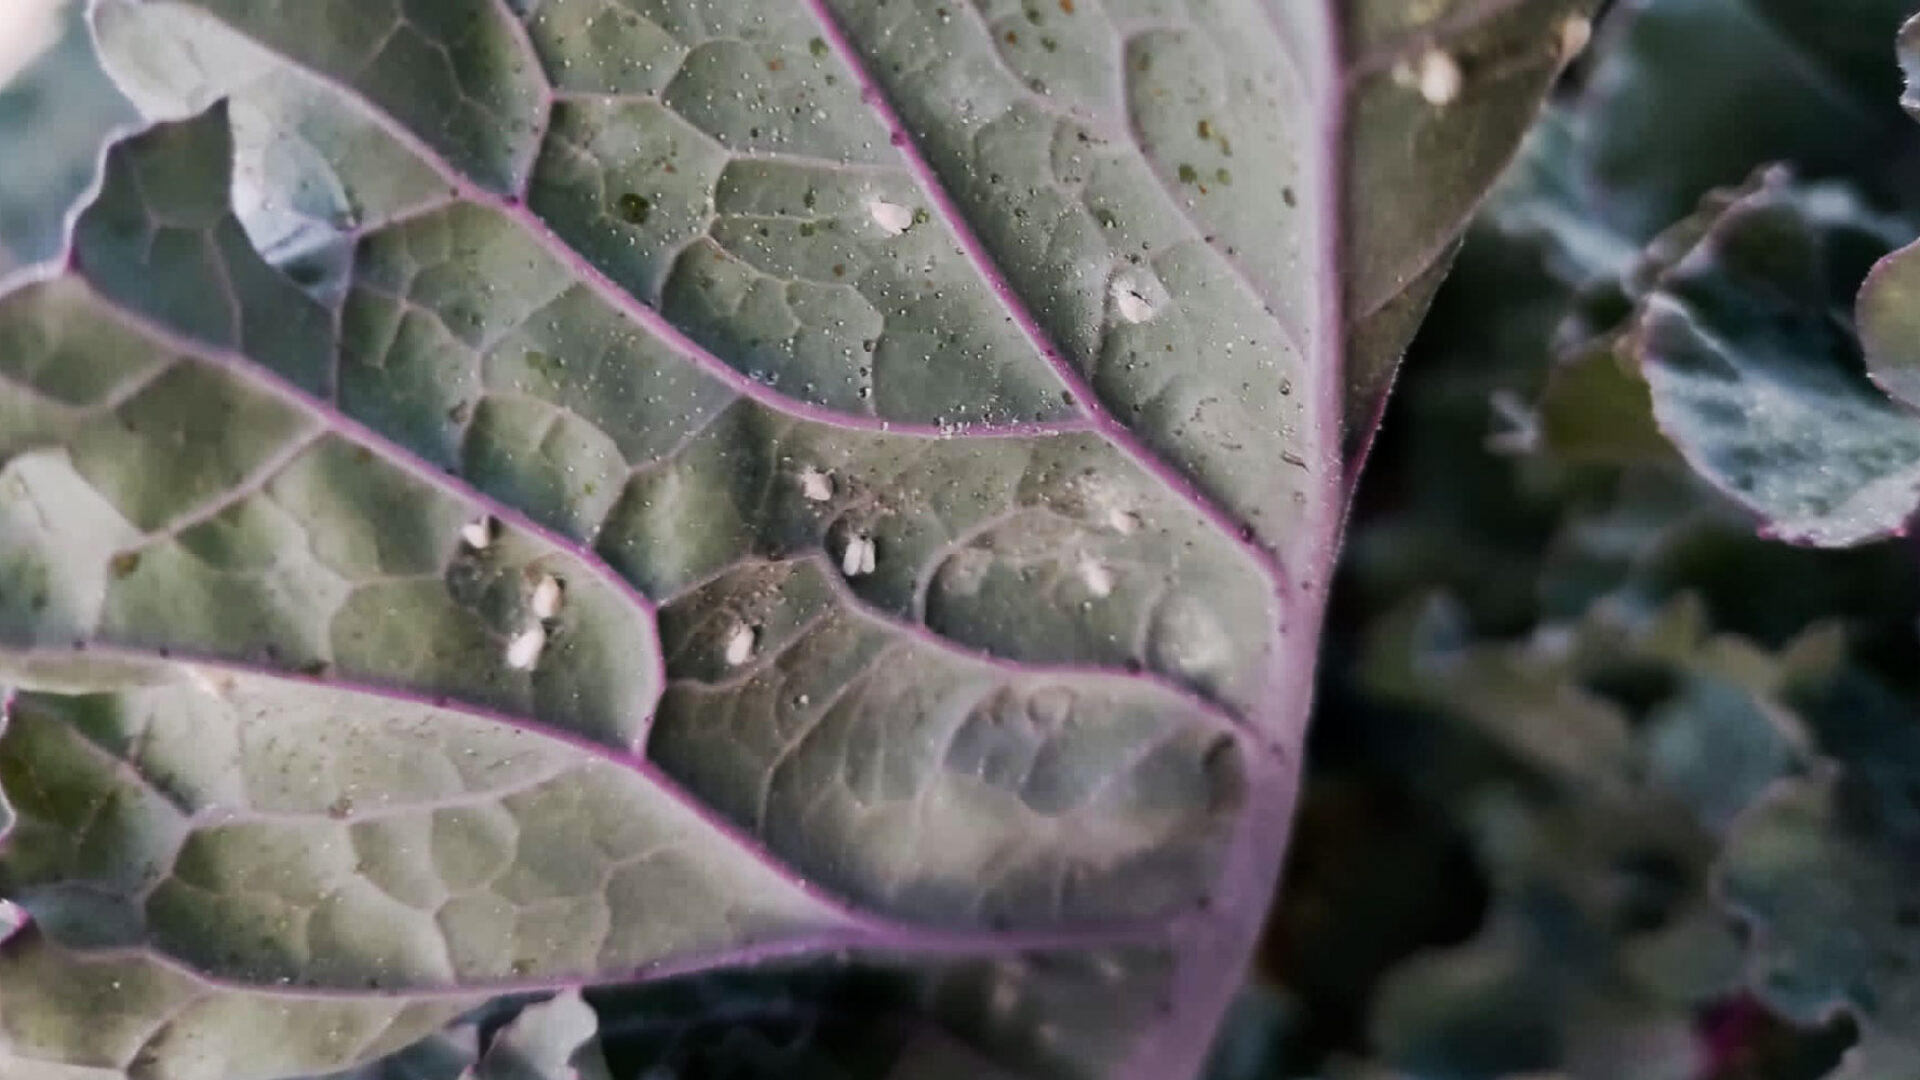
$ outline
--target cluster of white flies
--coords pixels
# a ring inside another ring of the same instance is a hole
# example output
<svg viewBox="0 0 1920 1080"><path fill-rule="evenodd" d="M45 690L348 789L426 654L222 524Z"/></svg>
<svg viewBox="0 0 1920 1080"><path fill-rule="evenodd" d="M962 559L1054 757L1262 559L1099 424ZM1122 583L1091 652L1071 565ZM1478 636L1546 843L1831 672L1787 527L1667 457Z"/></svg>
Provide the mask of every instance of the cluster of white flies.
<svg viewBox="0 0 1920 1080"><path fill-rule="evenodd" d="M844 576L851 578L873 573L877 565L878 549L873 537L856 532L848 536L840 555L840 569ZM722 659L728 667L739 667L752 659L758 644L758 630L746 622L738 622L732 626L722 644ZM837 489L832 473L813 466L806 466L797 473L796 480L802 497L811 502L823 503L833 500Z"/></svg>
<svg viewBox="0 0 1920 1080"><path fill-rule="evenodd" d="M532 580L526 608L529 620L507 643L504 660L508 667L515 670L530 670L537 665L548 642L548 625L560 612L564 602L565 588L560 579L549 573L542 573ZM486 550L493 542L495 527L490 519L482 518L465 524L460 531L461 540L470 549L477 552Z"/></svg>

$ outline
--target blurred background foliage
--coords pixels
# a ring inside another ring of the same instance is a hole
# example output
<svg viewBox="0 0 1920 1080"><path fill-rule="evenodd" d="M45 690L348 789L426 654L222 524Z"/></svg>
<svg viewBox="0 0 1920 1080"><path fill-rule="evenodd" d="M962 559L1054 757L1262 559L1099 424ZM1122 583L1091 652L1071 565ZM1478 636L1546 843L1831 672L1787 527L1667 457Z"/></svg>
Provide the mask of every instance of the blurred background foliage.
<svg viewBox="0 0 1920 1080"><path fill-rule="evenodd" d="M1838 1072L1868 1080L1920 1079L1920 794L1920 561L1904 537L1833 551L1780 544L1690 469L1652 420L1630 326L1649 292L1709 235L1729 240L1728 189L1771 163L1789 167L1772 194L1827 229L1811 193L1837 191L1878 233L1920 234L1920 128L1902 111L1893 40L1912 0L1636 0L1616 4L1470 236L1408 360L1359 497L1325 642L1320 703L1287 874L1253 979L1217 1049L1214 1078L1809 1080ZM75 3L9 0L0 53L0 271L57 255L63 214L89 182L102 139L134 115L94 63ZM594 995L611 1059L658 1024L621 1034L619 990ZM1835 282L1837 309L1856 281Z"/></svg>
<svg viewBox="0 0 1920 1080"><path fill-rule="evenodd" d="M83 23L83 4L61 0L0 0L0 272L56 255L60 245L65 211L77 200L91 180L102 144L114 128L134 122L135 114L98 65Z"/></svg>
<svg viewBox="0 0 1920 1080"><path fill-rule="evenodd" d="M1776 163L1792 207L1836 199L1903 241L1920 233L1920 126L1902 111L1894 42L1911 0L1642 0L1614 4L1516 164L1479 219L1407 360L1361 490L1327 633L1308 775L1284 887L1264 945L1262 977L1219 1050L1220 1077L1696 1079L1920 1078L1920 973L1919 773L1920 579L1914 543L1898 537L1837 551L1785 545L1688 468L1652 418L1632 324L1649 291L1724 223L1729 188ZM1831 317L1847 321L1864 260L1836 280Z"/></svg>

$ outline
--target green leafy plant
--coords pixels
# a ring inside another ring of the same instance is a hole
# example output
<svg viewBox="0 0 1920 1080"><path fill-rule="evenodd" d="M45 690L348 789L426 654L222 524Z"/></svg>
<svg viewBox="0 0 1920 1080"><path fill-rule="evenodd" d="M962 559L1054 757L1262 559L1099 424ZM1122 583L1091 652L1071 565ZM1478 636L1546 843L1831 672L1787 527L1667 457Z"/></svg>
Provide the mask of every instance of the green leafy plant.
<svg viewBox="0 0 1920 1080"><path fill-rule="evenodd" d="M1200 1069L1264 920L1293 804L1322 610L1350 490L1393 370L1474 208L1588 30L1585 4L1045 1L961 5L929 0L98 1L89 14L105 65L149 125L111 147L55 258L10 278L0 297L0 679L13 688L0 745L0 886L14 925L0 952L0 1076L162 1078L637 1075L1186 1076Z"/></svg>

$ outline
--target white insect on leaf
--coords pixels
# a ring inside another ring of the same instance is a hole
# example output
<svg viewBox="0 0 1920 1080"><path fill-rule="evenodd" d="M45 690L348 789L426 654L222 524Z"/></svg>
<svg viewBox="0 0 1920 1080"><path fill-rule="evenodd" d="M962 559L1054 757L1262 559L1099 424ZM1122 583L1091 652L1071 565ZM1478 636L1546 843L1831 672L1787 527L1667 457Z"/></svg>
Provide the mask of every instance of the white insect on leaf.
<svg viewBox="0 0 1920 1080"><path fill-rule="evenodd" d="M753 655L757 639L757 633L753 627L744 623L735 626L725 642L723 657L728 666L737 667L747 662Z"/></svg>
<svg viewBox="0 0 1920 1080"><path fill-rule="evenodd" d="M1151 319L1154 310L1139 293L1122 288L1115 291L1116 308L1125 321L1136 324Z"/></svg>
<svg viewBox="0 0 1920 1080"><path fill-rule="evenodd" d="M909 207L876 198L868 200L867 209L871 220L882 230L890 236L896 236L905 232L914 222L914 212Z"/></svg>
<svg viewBox="0 0 1920 1080"><path fill-rule="evenodd" d="M220 698L227 697L235 687L234 678L228 673L195 665L185 665L184 669L187 676L197 689L210 696Z"/></svg>
<svg viewBox="0 0 1920 1080"><path fill-rule="evenodd" d="M831 473L809 466L800 471L799 482L804 497L810 501L819 502L829 501L835 493L835 485Z"/></svg>
<svg viewBox="0 0 1920 1080"><path fill-rule="evenodd" d="M1106 564L1091 556L1085 556L1080 562L1078 568L1079 576L1090 594L1096 598L1107 598L1112 592L1115 585L1113 571Z"/></svg>
<svg viewBox="0 0 1920 1080"><path fill-rule="evenodd" d="M1113 309L1120 319L1129 324L1139 324L1153 319L1171 298L1164 285L1152 274L1136 271L1131 271L1115 276L1110 285L1109 291Z"/></svg>
<svg viewBox="0 0 1920 1080"><path fill-rule="evenodd" d="M493 539L494 525L491 519L486 516L463 524L460 530L461 541L468 547L476 551L488 549Z"/></svg>
<svg viewBox="0 0 1920 1080"><path fill-rule="evenodd" d="M522 630L509 641L506 652L505 661L508 667L515 670L529 670L536 666L547 643L547 632L541 624L535 623Z"/></svg>
<svg viewBox="0 0 1920 1080"><path fill-rule="evenodd" d="M1115 280L1113 294L1116 309L1122 319L1129 323L1138 324L1151 318L1154 312L1148 300L1137 291L1128 287L1123 281Z"/></svg>
<svg viewBox="0 0 1920 1080"><path fill-rule="evenodd" d="M1397 83L1417 90L1428 103L1437 107L1448 105L1458 98L1464 83L1464 77L1458 62L1453 56L1439 49L1429 49L1413 62L1403 62L1395 67L1393 74Z"/></svg>
<svg viewBox="0 0 1920 1080"><path fill-rule="evenodd" d="M532 591L529 603L530 610L535 617L542 620L550 620L558 615L564 600L564 586L557 577L546 574L541 576Z"/></svg>
<svg viewBox="0 0 1920 1080"><path fill-rule="evenodd" d="M846 577L855 577L873 573L877 564L877 546L872 538L863 534L854 534L848 540L841 559L841 569Z"/></svg>
<svg viewBox="0 0 1920 1080"><path fill-rule="evenodd" d="M1593 29L1591 21L1586 17L1576 13L1566 17L1560 28L1560 55L1563 63L1570 61L1585 51L1592 39Z"/></svg>

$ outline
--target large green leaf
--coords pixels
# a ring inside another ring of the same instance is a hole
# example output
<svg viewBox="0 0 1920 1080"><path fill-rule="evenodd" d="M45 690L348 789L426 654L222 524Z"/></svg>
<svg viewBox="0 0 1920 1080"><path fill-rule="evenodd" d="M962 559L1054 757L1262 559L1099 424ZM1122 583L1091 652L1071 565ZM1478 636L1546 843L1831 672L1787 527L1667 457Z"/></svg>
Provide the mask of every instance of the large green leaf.
<svg viewBox="0 0 1920 1080"><path fill-rule="evenodd" d="M93 18L112 70L159 125L114 148L61 266L16 281L0 300L0 653L18 696L0 750L0 780L20 817L0 854L0 890L33 917L0 951L0 1063L159 1078L290 1077L374 1062L490 998L848 951L901 981L908 1034L868 1072L1173 1077L1198 1069L1266 908L1293 793L1322 597L1363 423L1463 224L1585 24L1572 0L1503 9L1301 5L1072 2L951 9L936 3L99 2Z"/></svg>

